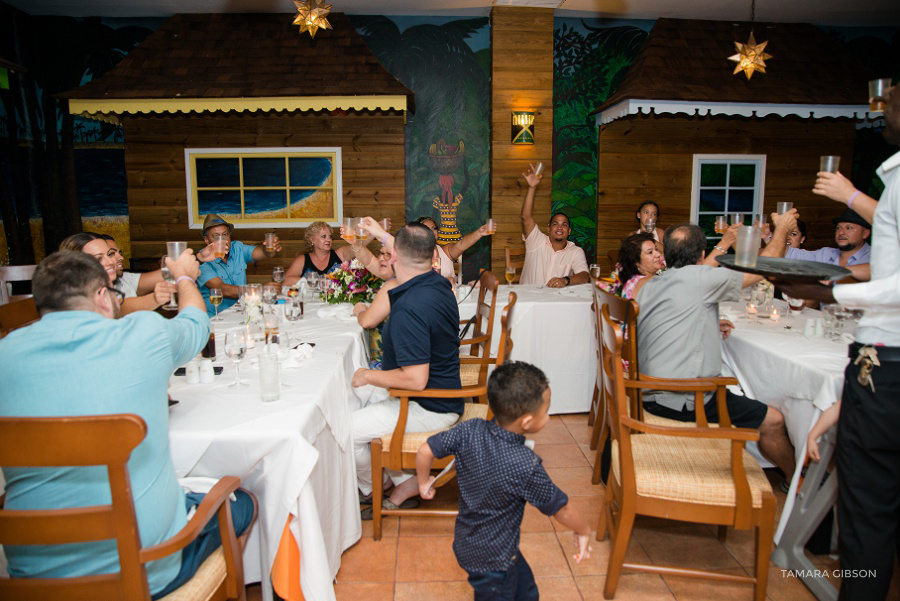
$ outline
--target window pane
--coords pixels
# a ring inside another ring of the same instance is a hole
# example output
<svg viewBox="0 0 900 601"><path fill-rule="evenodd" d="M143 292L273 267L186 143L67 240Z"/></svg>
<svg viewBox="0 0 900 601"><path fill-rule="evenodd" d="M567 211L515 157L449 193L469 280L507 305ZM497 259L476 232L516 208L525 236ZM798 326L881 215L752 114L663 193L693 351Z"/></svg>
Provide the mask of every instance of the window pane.
<svg viewBox="0 0 900 601"><path fill-rule="evenodd" d="M716 216L710 214L704 215L702 214L698 216L698 224L704 231L708 239L713 238L720 239L721 235L716 233L714 226Z"/></svg>
<svg viewBox="0 0 900 601"><path fill-rule="evenodd" d="M728 210L731 212L739 212L752 213L754 210L753 202L754 194L754 190L730 190L729 195Z"/></svg>
<svg viewBox="0 0 900 601"><path fill-rule="evenodd" d="M325 221L333 221L338 218L334 213L333 194L332 190L290 190L291 199L290 218L313 219L317 219Z"/></svg>
<svg viewBox="0 0 900 601"><path fill-rule="evenodd" d="M226 214L235 214L239 216L241 211L240 192L236 190L232 191L220 191L200 190L197 192L198 204L198 212L201 217L209 213L216 213L224 216Z"/></svg>
<svg viewBox="0 0 900 601"><path fill-rule="evenodd" d="M254 218L266 217L267 218L287 218L287 206L285 190L245 190L244 197L244 209L247 216L253 215ZM272 214L262 215L260 213L270 213Z"/></svg>
<svg viewBox="0 0 900 601"><path fill-rule="evenodd" d="M726 186L726 179L727 165L723 164L701 164L701 181L700 186Z"/></svg>
<svg viewBox="0 0 900 601"><path fill-rule="evenodd" d="M303 158L295 157L289 159L290 181L291 186L315 187L332 185L332 170L331 159L324 157L315 157Z"/></svg>
<svg viewBox="0 0 900 601"><path fill-rule="evenodd" d="M756 165L750 164L733 164L731 167L729 185L739 187L754 187L756 183Z"/></svg>
<svg viewBox="0 0 900 601"><path fill-rule="evenodd" d="M244 178L244 186L265 186L270 187L279 186L284 187L286 182L285 173L285 162L283 158L249 158L245 157L243 160Z"/></svg>
<svg viewBox="0 0 900 601"><path fill-rule="evenodd" d="M195 163L196 167L197 181L197 187L236 187L240 185L239 168L238 158L198 158Z"/></svg>
<svg viewBox="0 0 900 601"><path fill-rule="evenodd" d="M723 212L725 209L725 190L707 190L701 189L700 194L700 198L699 211L704 212Z"/></svg>

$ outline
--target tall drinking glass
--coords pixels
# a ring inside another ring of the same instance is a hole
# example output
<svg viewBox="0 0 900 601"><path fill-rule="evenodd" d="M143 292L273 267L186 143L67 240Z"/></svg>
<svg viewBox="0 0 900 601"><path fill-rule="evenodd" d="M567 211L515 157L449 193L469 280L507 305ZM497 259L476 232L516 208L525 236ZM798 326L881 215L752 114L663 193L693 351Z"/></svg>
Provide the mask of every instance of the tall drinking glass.
<svg viewBox="0 0 900 601"><path fill-rule="evenodd" d="M262 296L263 302L268 305L273 305L277 302L277 297L278 287L271 285L263 285Z"/></svg>
<svg viewBox="0 0 900 601"><path fill-rule="evenodd" d="M187 242L167 242L167 256L174 261L187 249ZM166 310L177 310L178 306L175 292L172 292L169 303L162 308ZM175 279L171 275L168 269L164 269L163 274L163 278L170 283L175 283ZM163 267L165 267L165 258L163 258ZM168 278L165 277L168 272Z"/></svg>
<svg viewBox="0 0 900 601"><path fill-rule="evenodd" d="M356 222L355 218L348 217L344 219L341 234L342 238L352 246L356 240L356 230L355 226Z"/></svg>
<svg viewBox="0 0 900 601"><path fill-rule="evenodd" d="M880 78L868 82L868 87L870 102L870 112L883 112L886 105L884 95L887 89L891 87L891 78Z"/></svg>
<svg viewBox="0 0 900 601"><path fill-rule="evenodd" d="M228 238L228 234L220 233L214 235L214 257L218 259L223 259L227 256Z"/></svg>
<svg viewBox="0 0 900 601"><path fill-rule="evenodd" d="M497 232L496 231L496 224L493 218L488 218L486 222L486 226L487 232L488 234L492 235Z"/></svg>
<svg viewBox="0 0 900 601"><path fill-rule="evenodd" d="M739 224L743 224L744 220L744 215L741 213L732 213L730 217L730 221L731 225Z"/></svg>
<svg viewBox="0 0 900 601"><path fill-rule="evenodd" d="M209 291L209 297L210 303L214 305L215 310L215 314L214 321L220 321L220 318L218 316L218 306L222 303L223 299L223 291L218 288L211 288Z"/></svg>
<svg viewBox="0 0 900 601"><path fill-rule="evenodd" d="M776 212L779 214L785 214L793 208L793 202L778 202L776 206Z"/></svg>
<svg viewBox="0 0 900 601"><path fill-rule="evenodd" d="M714 229L715 233L719 234L723 234L728 228L727 217L724 215L717 215L715 219Z"/></svg>
<svg viewBox="0 0 900 601"><path fill-rule="evenodd" d="M247 384L241 381L239 371L239 364L245 355L247 348L246 331L243 329L226 333L225 346L225 354L235 362L235 382L228 386L237 387L247 386Z"/></svg>
<svg viewBox="0 0 900 601"><path fill-rule="evenodd" d="M735 248L735 264L739 266L750 267L755 267L757 262L757 255L759 250L761 230L759 227L751 226L740 226L737 231L737 238Z"/></svg>
<svg viewBox="0 0 900 601"><path fill-rule="evenodd" d="M833 173L837 173L840 165L840 156L832 155L824 155L820 157L820 166L819 171Z"/></svg>

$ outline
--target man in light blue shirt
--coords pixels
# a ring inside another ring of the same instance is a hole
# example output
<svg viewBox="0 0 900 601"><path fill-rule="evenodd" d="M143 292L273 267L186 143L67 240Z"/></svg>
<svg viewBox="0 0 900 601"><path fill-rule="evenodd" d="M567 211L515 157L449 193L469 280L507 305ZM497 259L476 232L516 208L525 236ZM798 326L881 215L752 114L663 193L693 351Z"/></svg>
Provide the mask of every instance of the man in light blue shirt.
<svg viewBox="0 0 900 601"><path fill-rule="evenodd" d="M140 311L119 319L121 293L109 286L108 276L96 258L81 252L61 251L47 257L36 270L32 283L35 302L42 318L33 325L16 330L0 342L0 415L40 417L132 413L141 416L147 424L147 436L130 456L128 466L142 546L152 546L176 534L186 523L186 499L177 481L169 451L167 385L173 370L193 357L207 342L210 322L193 279L198 275L197 262L189 250L169 264L177 283L180 312L171 321L152 311ZM110 493L105 467L75 467L71 468L6 468L6 509L45 509L110 504ZM92 543L51 546L6 546L10 574L15 577L50 578L118 572L118 554L114 539ZM146 564L151 593L161 591L181 570L181 552Z"/></svg>
<svg viewBox="0 0 900 601"><path fill-rule="evenodd" d="M238 241L231 241L231 234L234 226L216 214L208 214L204 220L203 237L208 245L215 245L217 236L223 237L226 256L207 262L200 267L200 276L197 282L206 305L207 315L214 315L216 311L215 306L209 301L209 290L215 288L222 290L223 299L219 309L224 310L235 304L240 295L240 286L246 285L246 269L248 263L274 257L283 248L275 235L272 250L266 250L265 246L250 246Z"/></svg>
<svg viewBox="0 0 900 601"><path fill-rule="evenodd" d="M870 246L866 241L871 231L871 225L853 210L848 208L843 214L833 220L836 227L835 236L837 247L826 247L813 251L794 248L788 248L785 257L791 259L820 262L847 267L866 265L870 262ZM868 271L852 270L855 278L868 280Z"/></svg>

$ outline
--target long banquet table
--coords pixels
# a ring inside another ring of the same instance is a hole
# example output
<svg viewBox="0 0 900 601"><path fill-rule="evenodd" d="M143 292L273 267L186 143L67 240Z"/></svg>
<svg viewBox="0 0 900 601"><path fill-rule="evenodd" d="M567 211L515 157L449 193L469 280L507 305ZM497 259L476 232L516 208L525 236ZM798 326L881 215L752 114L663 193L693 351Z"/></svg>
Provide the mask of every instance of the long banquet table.
<svg viewBox="0 0 900 601"><path fill-rule="evenodd" d="M789 437L794 446L797 466L775 538L777 544L790 516L796 494L800 471L806 455L806 442L808 433L818 416L841 397L844 370L848 362L846 343L841 343L818 337L806 337L803 333L805 319L819 317L819 311L804 309L801 315L792 319L784 316L777 323L763 317L752 321L742 317L733 320L736 326L722 346L725 368L737 377L745 394L780 410L784 415ZM720 314L726 315L743 316L745 312L743 303L721 303ZM778 300L776 304L779 313L787 313L786 304Z"/></svg>
<svg viewBox="0 0 900 601"><path fill-rule="evenodd" d="M500 285L498 291L493 333L492 355L496 354L500 334L502 309L508 304L509 291L515 291L518 297L512 320L512 338L514 343L510 358L531 363L542 369L548 377L552 393L550 413L575 413L589 411L596 375L596 339L590 285L581 285L558 289L537 286L515 285ZM467 319L474 315L478 292L476 288L459 306L461 319Z"/></svg>
<svg viewBox="0 0 900 601"><path fill-rule="evenodd" d="M170 409L170 445L175 468L179 477L236 475L259 498L259 517L244 553L245 582L262 582L263 598L271 601L270 573L285 524L290 517L290 529L300 549L302 595L309 601L334 600L333 581L340 566L341 553L361 537L361 529L350 428L350 413L361 403L349 383L354 370L366 365L365 339L357 321L315 316L322 303L307 303L305 319L286 326L296 337L316 344L311 356L281 370L283 387L280 401L261 402L258 369L254 364L261 342L241 362L241 378L250 385L241 389L228 386L234 379L234 365L224 354L224 333L242 324L240 311L226 311L221 322L214 322L218 360L215 364L224 366L224 372L211 384L186 385L184 376L171 378L170 396L180 402Z"/></svg>

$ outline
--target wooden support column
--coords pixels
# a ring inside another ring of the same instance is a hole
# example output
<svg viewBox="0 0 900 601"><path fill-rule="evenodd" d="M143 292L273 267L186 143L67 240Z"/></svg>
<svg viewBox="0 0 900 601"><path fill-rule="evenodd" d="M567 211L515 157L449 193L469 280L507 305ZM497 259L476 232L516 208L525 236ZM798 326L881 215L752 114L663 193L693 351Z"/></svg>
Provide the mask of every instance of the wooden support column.
<svg viewBox="0 0 900 601"><path fill-rule="evenodd" d="M522 175L531 163L544 162L544 180L538 188L535 201L534 216L541 230L545 231L549 221L551 198L553 112L552 107L553 81L553 8L493 7L491 14L492 90L491 178L491 211L498 228L492 240L492 269L502 281L505 265L505 246L522 246L520 210L527 186ZM512 145L511 140L511 111L535 111L534 133L535 143L531 145Z"/></svg>

